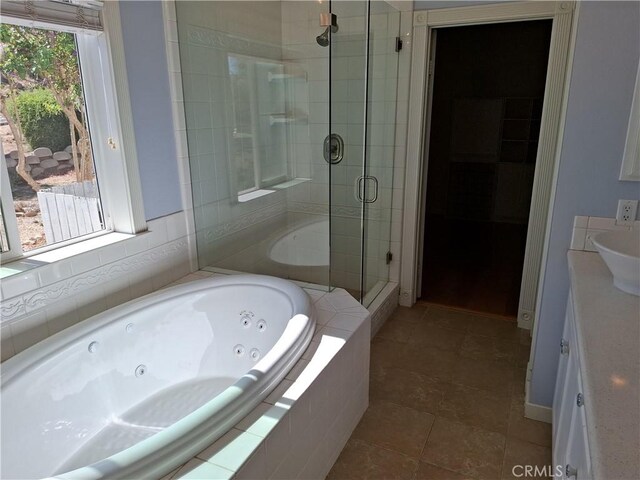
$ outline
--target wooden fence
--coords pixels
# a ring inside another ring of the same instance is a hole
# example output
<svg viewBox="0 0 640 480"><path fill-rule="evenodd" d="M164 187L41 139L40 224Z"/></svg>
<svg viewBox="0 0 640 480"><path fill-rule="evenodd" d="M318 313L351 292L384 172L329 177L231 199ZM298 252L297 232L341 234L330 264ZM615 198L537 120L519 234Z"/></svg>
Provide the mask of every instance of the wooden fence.
<svg viewBox="0 0 640 480"><path fill-rule="evenodd" d="M58 242L98 231L104 228L101 216L97 184L93 181L87 181L61 186L56 186L46 190L42 190L37 193L47 244Z"/></svg>

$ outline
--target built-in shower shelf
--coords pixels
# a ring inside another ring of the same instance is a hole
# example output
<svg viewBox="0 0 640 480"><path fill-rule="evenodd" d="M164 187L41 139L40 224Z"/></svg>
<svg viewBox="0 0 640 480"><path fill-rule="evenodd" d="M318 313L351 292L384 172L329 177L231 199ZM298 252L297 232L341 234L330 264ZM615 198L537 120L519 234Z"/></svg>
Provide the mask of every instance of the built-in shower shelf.
<svg viewBox="0 0 640 480"><path fill-rule="evenodd" d="M253 138L253 135L249 133L235 132L233 132L233 138L236 139L249 139Z"/></svg>
<svg viewBox="0 0 640 480"><path fill-rule="evenodd" d="M298 116L283 114L273 114L269 116L270 125L272 126L278 124L291 124L295 123L300 124L306 124L309 119L305 116Z"/></svg>
<svg viewBox="0 0 640 480"><path fill-rule="evenodd" d="M300 80L307 81L307 73L301 70L300 71L287 73L276 73L268 72L268 81L270 82L292 80Z"/></svg>

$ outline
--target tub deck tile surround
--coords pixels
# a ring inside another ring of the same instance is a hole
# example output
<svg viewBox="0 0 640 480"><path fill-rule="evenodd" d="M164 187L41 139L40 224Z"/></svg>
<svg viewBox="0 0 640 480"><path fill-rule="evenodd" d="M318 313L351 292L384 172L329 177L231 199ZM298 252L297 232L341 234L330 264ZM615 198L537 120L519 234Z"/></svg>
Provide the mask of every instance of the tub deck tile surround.
<svg viewBox="0 0 640 480"><path fill-rule="evenodd" d="M374 338L371 347L371 394L370 405L328 476L328 480L351 480L373 478L418 480L497 479L515 478L511 469L516 465L551 466L551 425L524 418L524 395L525 371L531 339L513 323L497 318L473 314L440 306L419 304L410 309L399 307ZM439 339L440 345L433 345L433 338Z"/></svg>
<svg viewBox="0 0 640 480"><path fill-rule="evenodd" d="M318 314L318 321L313 339L303 357L268 397L230 431L187 463L165 476L162 480L185 479L222 479L227 478L246 479L325 478L366 409L369 395L369 368L370 316L367 310L341 288L329 293L311 289L305 289L311 298ZM215 275L211 272L199 271L186 276L175 283L184 283Z"/></svg>

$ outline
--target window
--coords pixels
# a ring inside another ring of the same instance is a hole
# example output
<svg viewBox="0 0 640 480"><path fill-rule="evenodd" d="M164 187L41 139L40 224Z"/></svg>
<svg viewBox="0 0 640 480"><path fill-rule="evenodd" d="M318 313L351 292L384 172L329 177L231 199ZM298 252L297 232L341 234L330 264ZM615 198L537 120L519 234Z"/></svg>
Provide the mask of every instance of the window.
<svg viewBox="0 0 640 480"><path fill-rule="evenodd" d="M145 229L135 153L135 141L130 123L130 107L125 73L117 2L79 1L20 1L4 0L0 6L3 22L0 26L0 70L3 74L0 89L0 111L2 198L1 236L2 260L13 259L113 231L135 233ZM121 122L127 119L129 127L121 128Z"/></svg>

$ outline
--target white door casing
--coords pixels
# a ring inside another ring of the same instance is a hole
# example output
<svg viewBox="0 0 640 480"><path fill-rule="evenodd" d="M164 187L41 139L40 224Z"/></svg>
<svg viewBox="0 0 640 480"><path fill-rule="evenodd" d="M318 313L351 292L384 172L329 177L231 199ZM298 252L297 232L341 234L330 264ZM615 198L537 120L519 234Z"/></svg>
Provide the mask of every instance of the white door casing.
<svg viewBox="0 0 640 480"><path fill-rule="evenodd" d="M557 2L529 2L507 3L418 11L414 12L413 42L404 203L400 303L405 306L413 305L417 298L422 244L426 182L425 150L428 140L428 117L431 85L429 81L429 66L433 59L432 34L435 28L548 19L553 20L539 142L531 203L518 313L518 327L529 329L533 327L538 297L538 283L543 274L542 267L548 241L550 214L552 208L566 107L570 69L575 33L575 1Z"/></svg>

